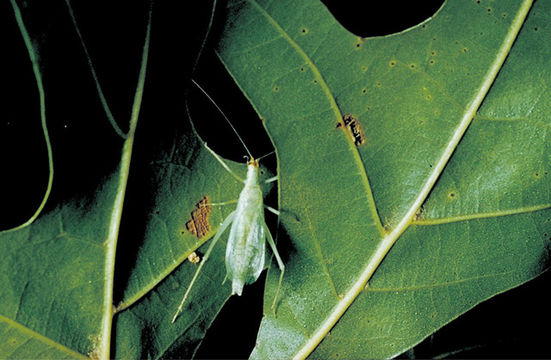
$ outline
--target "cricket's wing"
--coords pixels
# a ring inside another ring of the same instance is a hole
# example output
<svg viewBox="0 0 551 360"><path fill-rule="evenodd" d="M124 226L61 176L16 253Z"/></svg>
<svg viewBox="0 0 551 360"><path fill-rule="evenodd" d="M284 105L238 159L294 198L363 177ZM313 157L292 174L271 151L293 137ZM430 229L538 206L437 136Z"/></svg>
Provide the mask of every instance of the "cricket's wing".
<svg viewBox="0 0 551 360"><path fill-rule="evenodd" d="M232 294L236 294L241 295L242 291L244 285L255 282L264 268L265 260L265 253L264 212L262 198L262 194L253 194L249 193L247 196L247 203L242 203L238 202L236 213L232 226L228 240L226 252L226 263L227 275L232 281ZM255 195L259 195L259 199Z"/></svg>

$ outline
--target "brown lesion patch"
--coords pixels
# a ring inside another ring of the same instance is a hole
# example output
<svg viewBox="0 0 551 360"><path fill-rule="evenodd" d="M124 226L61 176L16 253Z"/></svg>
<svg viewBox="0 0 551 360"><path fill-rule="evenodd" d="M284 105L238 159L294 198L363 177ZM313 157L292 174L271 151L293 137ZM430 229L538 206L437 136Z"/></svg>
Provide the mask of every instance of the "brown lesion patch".
<svg viewBox="0 0 551 360"><path fill-rule="evenodd" d="M186 229L191 233L197 236L199 239L204 237L210 232L211 228L209 220L212 209L210 202L209 197L205 195L195 206L191 213L191 219L186 222Z"/></svg>
<svg viewBox="0 0 551 360"><path fill-rule="evenodd" d="M336 128L345 128L351 137L355 145L359 146L365 143L365 138L364 133L358 119L354 117L350 114L345 114L342 119L342 121L338 122Z"/></svg>

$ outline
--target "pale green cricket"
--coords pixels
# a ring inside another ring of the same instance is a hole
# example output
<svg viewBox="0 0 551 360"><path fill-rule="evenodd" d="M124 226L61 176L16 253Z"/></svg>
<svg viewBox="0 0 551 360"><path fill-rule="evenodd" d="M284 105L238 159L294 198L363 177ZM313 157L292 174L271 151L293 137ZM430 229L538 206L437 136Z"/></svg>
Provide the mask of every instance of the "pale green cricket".
<svg viewBox="0 0 551 360"><path fill-rule="evenodd" d="M274 240L264 220L264 207L278 216L278 211L264 204L262 191L258 182L259 159L254 159L244 142L225 114L199 84L192 80L195 85L202 91L224 117L243 145L249 156L247 164L247 174L244 180L232 171L224 161L205 144L206 148L223 167L235 177L244 183L244 187L239 196L236 209L227 216L214 237L188 287L172 320L173 324L181 311L197 278L216 243L227 228L231 225L226 250L225 261L227 273L227 278L231 279L232 285L232 294L241 295L244 285L254 283L259 277L264 268L266 254L265 250L266 239L270 246L280 270L280 276L277 290L271 307L274 309L281 285L285 267L276 247ZM275 181L278 177L272 177L265 182Z"/></svg>

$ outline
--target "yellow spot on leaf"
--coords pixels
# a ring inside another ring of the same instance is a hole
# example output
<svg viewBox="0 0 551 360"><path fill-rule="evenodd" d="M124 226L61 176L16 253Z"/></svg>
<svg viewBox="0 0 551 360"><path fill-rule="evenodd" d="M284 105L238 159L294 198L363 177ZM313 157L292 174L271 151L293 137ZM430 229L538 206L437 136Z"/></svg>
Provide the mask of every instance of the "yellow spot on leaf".
<svg viewBox="0 0 551 360"><path fill-rule="evenodd" d="M201 258L197 254L196 252L192 252L187 258L191 263L196 264L200 262L201 260Z"/></svg>

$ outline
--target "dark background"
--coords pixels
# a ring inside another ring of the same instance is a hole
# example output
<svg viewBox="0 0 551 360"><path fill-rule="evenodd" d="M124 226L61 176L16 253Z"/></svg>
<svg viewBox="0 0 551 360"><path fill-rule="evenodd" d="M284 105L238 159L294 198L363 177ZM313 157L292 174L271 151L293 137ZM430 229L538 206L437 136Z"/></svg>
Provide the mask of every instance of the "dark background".
<svg viewBox="0 0 551 360"><path fill-rule="evenodd" d="M87 174L90 167L109 169L116 165L104 159L117 150L117 138L97 140L110 131L108 126L91 126L82 119L102 116L100 111L96 114L82 114L88 108L81 98L97 97L97 93L79 94L83 82L90 81L89 76L59 80L72 69L86 74L88 70L82 60L72 59L64 37L72 28L66 24L66 10L61 2L45 2L31 19L44 35L44 56L55 57L64 53L63 60L46 62L49 82L48 93L63 99L64 117L50 116L48 122L54 148L56 171L53 191L49 203L53 204L85 188L96 186L99 178L85 175L75 179L74 174ZM445 354L458 358L551 358L548 336L551 316L547 294L551 281L548 271L534 281L484 302L431 336L403 357L431 358ZM48 171L42 131L37 120L31 125L27 119L39 119L37 95L28 63L15 56L5 56L7 63L0 71L4 96L2 116L0 120L0 159L4 170L0 179L0 229L10 228L28 219L42 199ZM94 56L95 66L116 119L128 119L132 102L140 60L147 1L108 1L102 0L85 5L82 1L72 3L79 15L79 25ZM242 297L232 296L214 323L199 350L198 358L246 358L252 349L262 314L263 275L255 284L247 286ZM434 14L443 1L378 2L325 0L324 2L341 24L357 35L365 37L383 35L403 30L420 22ZM220 29L216 25L212 30L194 76L231 119L254 118L256 114L212 52L212 45ZM198 131L214 150L226 157L238 161L243 161L244 150L212 105L197 89L191 88L189 95L192 116L200 112L212 121L207 124L197 123ZM13 12L7 1L0 4L0 22L8 28L0 36L8 53L21 54L25 51L13 19ZM262 127L240 126L241 121L233 122L255 156L261 156L271 151L270 142ZM197 36L184 37L174 46L178 48L196 46L201 34L193 34L195 24L186 24L186 32ZM144 104L144 115L164 117L158 106ZM172 86L177 86L191 75L183 70ZM158 130L139 124L138 135ZM275 170L275 159L265 158L264 165ZM223 4L219 4L214 23L221 21ZM165 60L158 56L151 58L152 67ZM158 101L180 102L181 98L170 98ZM196 6L208 7L208 2L200 0ZM117 258L117 267L124 266L124 259ZM182 68L192 68L192 63L185 63ZM145 98L157 98L146 91ZM201 9L197 12L205 14L208 9ZM179 120L186 115L182 109ZM173 21L180 15L175 11ZM153 24L162 28L167 24Z"/></svg>

